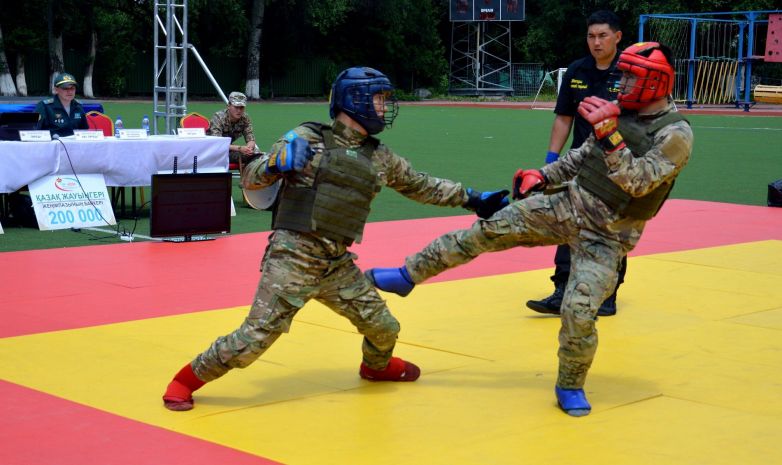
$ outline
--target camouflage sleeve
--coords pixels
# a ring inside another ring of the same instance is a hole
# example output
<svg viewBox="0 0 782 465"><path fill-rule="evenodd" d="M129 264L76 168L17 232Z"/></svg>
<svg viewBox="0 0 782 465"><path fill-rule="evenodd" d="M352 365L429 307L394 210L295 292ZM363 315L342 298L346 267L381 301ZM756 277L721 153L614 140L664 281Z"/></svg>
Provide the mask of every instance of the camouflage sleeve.
<svg viewBox="0 0 782 465"><path fill-rule="evenodd" d="M254 131L253 130L253 126L251 120L245 114L246 123L243 130L243 135L245 139L246 143L253 142L255 141Z"/></svg>
<svg viewBox="0 0 782 465"><path fill-rule="evenodd" d="M223 137L222 129L219 116L221 112L216 112L213 116L210 121L209 126L207 130L207 135L214 136Z"/></svg>
<svg viewBox="0 0 782 465"><path fill-rule="evenodd" d="M382 143L375 152L374 158L382 183L395 190L406 197L421 203L443 206L461 207L467 200L466 190L460 183L449 180L431 176L426 173L415 171L408 160L396 154Z"/></svg>
<svg viewBox="0 0 782 465"><path fill-rule="evenodd" d="M284 175L279 173L267 173L266 170L271 156L281 150L287 142L284 135L273 144L269 150L246 165L242 173L241 180L242 187L251 189L254 188L262 188L274 184L280 177L289 176L288 181L297 184L307 184L311 185L314 180L312 167L308 167L300 173L292 173L288 175ZM316 153L313 163L316 163L319 158L319 154L324 150L324 145L322 141L322 137L312 129L304 126L298 126L292 130L302 138L306 139L309 143L311 147Z"/></svg>
<svg viewBox="0 0 782 465"><path fill-rule="evenodd" d="M655 135L653 146L645 155L634 157L628 147L608 155L605 159L609 169L608 175L611 180L626 192L635 197L643 196L655 189L662 183L675 178L688 161L692 150L693 134L688 123L681 121L662 128Z"/></svg>
<svg viewBox="0 0 782 465"><path fill-rule="evenodd" d="M541 170L548 181L548 184L553 186L561 184L574 178L583 162L584 156L595 142L592 136L579 147L572 149L567 152L557 160L543 167Z"/></svg>

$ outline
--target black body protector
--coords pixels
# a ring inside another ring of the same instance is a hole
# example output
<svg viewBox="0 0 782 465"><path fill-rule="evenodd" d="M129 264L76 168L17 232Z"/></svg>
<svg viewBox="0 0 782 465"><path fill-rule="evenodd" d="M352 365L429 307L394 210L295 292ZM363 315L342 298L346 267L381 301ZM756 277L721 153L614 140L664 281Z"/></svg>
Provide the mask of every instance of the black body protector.
<svg viewBox="0 0 782 465"><path fill-rule="evenodd" d="M608 177L608 168L605 162L603 150L596 144L594 149L587 155L578 173L578 184L593 194L618 213L624 216L636 219L647 220L655 216L673 188L674 181L664 182L651 192L641 197L633 197L618 186ZM640 120L634 111L618 116L618 128L626 144L636 158L641 157L651 149L655 133L667 125L686 119L679 112L670 112L650 122Z"/></svg>
<svg viewBox="0 0 782 465"><path fill-rule="evenodd" d="M325 149L315 173L315 179L312 187L298 187L285 184L282 190L273 223L273 229L287 229L301 232L316 233L327 238L349 245L361 241L364 227L370 211L370 203L383 186L378 181L377 172L372 163L372 157L380 141L372 137L367 137L363 145L355 149L337 146L331 126L312 123L303 123L308 127L323 135Z"/></svg>

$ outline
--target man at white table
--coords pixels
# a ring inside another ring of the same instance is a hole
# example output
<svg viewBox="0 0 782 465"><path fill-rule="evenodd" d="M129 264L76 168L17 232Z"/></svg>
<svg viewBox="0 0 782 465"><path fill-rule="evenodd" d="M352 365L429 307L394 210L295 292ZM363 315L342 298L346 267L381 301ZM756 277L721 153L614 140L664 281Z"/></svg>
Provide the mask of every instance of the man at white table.
<svg viewBox="0 0 782 465"><path fill-rule="evenodd" d="M250 161L254 155L260 153L255 141L252 123L246 113L246 105L247 97L242 92L231 92L228 98L229 102L226 109L216 112L211 119L207 133L212 136L229 137L231 141L229 148L229 163L242 165ZM243 136L246 144L241 145L233 143Z"/></svg>
<svg viewBox="0 0 782 465"><path fill-rule="evenodd" d="M88 129L88 125L83 107L79 101L75 99L77 83L72 74L63 72L56 76L54 82L54 95L39 102L36 107L36 111L41 115L38 124L38 129L49 129L52 135L67 136L73 135L75 129Z"/></svg>

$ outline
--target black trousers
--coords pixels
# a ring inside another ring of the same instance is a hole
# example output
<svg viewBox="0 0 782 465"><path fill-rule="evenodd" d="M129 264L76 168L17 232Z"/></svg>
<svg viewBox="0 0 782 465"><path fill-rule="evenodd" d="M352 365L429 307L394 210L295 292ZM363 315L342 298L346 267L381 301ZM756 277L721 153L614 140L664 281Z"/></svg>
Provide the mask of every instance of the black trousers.
<svg viewBox="0 0 782 465"><path fill-rule="evenodd" d="M555 265L555 271L551 278L557 288L564 288L569 278L571 261L570 248L567 244L557 246L557 247L554 259ZM627 258L625 255L621 261L618 273L618 280L612 296L615 297L619 286L623 283L627 268Z"/></svg>

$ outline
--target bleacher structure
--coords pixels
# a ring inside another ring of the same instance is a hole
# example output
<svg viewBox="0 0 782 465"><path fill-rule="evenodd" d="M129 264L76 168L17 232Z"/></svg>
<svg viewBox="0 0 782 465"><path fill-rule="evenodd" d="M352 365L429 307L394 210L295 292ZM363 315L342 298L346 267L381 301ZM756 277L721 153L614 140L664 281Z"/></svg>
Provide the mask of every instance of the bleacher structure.
<svg viewBox="0 0 782 465"><path fill-rule="evenodd" d="M641 15L639 23L639 39L663 43L672 49L676 76L673 92L674 99L690 108L695 104L731 104L748 111L755 101L764 101L765 95L774 96L774 89L761 88L752 100L752 92L758 83L752 77L753 64L762 61L773 63L782 62L782 42L782 10L704 13L657 14ZM757 54L764 49L765 54Z"/></svg>

